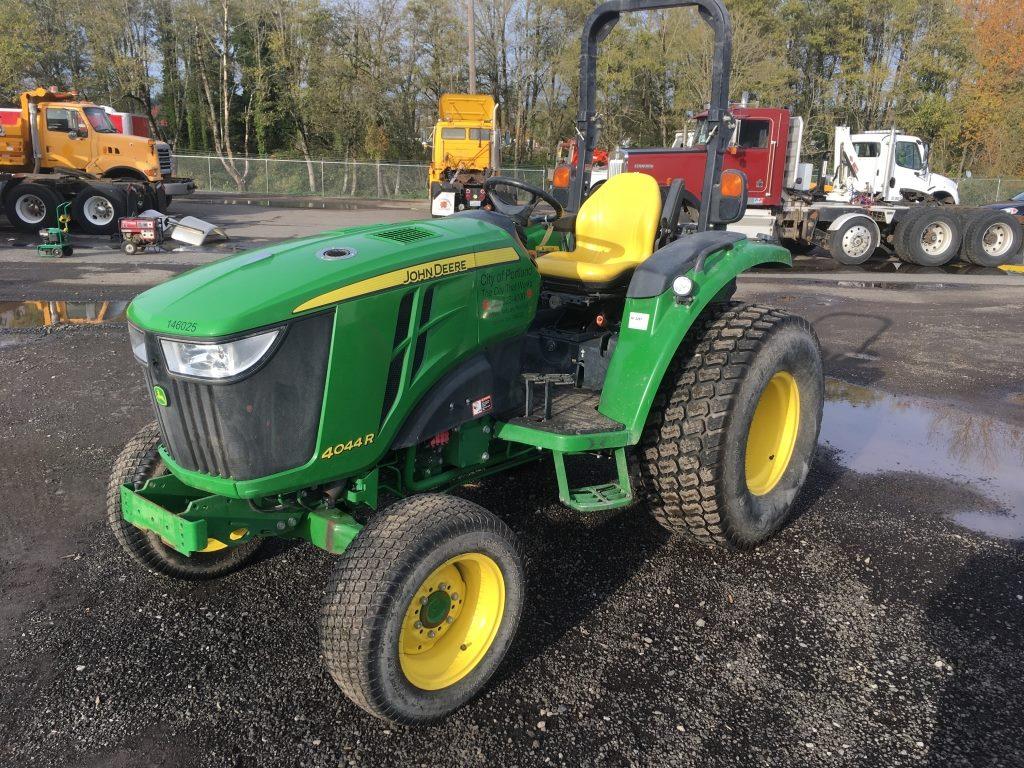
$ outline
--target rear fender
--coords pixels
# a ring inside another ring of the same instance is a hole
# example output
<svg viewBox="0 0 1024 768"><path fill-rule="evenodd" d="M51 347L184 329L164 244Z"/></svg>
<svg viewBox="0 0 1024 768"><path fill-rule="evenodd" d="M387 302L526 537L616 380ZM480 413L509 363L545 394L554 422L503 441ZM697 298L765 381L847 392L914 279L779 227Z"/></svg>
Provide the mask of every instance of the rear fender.
<svg viewBox="0 0 1024 768"><path fill-rule="evenodd" d="M745 239L707 255L700 273L691 268L686 273L695 285L688 301L678 300L671 287L658 295L644 298L626 298L619 339L609 366L598 411L604 415L626 425L630 445L638 443L656 392L669 365L690 328L701 314L717 297L728 298L732 281L741 273L759 264L776 263L791 266L793 258L785 248Z"/></svg>

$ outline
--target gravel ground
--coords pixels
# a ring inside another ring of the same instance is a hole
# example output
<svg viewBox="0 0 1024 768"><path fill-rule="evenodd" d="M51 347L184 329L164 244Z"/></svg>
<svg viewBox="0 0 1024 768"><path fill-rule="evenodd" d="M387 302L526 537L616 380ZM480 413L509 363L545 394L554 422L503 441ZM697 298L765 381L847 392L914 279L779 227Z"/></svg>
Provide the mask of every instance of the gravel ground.
<svg viewBox="0 0 1024 768"><path fill-rule="evenodd" d="M976 534L949 522L948 510L993 507L975 488L914 474L857 475L823 450L798 505L797 519L777 539L753 553L732 555L668 537L640 508L586 518L554 505L555 481L547 465L535 465L461 491L497 513L522 536L531 560L528 609L511 656L482 696L441 725L417 730L387 726L350 705L333 686L320 660L316 634L320 601L331 557L299 544L270 543L261 559L243 572L206 585L182 584L143 576L118 549L100 519L106 471L119 445L148 418L139 376L127 358L122 326L0 336L0 443L12 466L0 482L14 536L3 545L3 646L9 662L0 672L0 765L93 766L457 765L1022 765L1024 563L1021 544Z"/></svg>
<svg viewBox="0 0 1024 768"><path fill-rule="evenodd" d="M332 566L331 557L304 544L270 542L249 569L212 583L182 584L143 575L117 547L102 520L108 470L123 443L151 417L140 375L128 351L124 325L0 332L0 596L0 766L532 766L1024 766L1024 542L1024 503L1019 480L1024 451L1024 363L1019 338L1024 292L1013 280L967 275L820 275L744 277L740 297L779 305L811 319L822 339L834 402L877 456L853 455L854 443L831 429L797 506L796 519L776 539L750 554L729 554L670 537L639 507L611 514L581 516L557 505L553 471L540 463L459 491L498 514L522 537L530 562L527 610L510 656L481 696L440 725L416 729L388 726L349 704L329 680L318 649L319 602ZM0 300L120 299L217 254L156 255L132 262L99 245L80 259L40 263L24 248L0 248ZM405 218L404 213L233 211L209 209L256 244L363 217ZM585 469L596 480L610 470L596 462Z"/></svg>

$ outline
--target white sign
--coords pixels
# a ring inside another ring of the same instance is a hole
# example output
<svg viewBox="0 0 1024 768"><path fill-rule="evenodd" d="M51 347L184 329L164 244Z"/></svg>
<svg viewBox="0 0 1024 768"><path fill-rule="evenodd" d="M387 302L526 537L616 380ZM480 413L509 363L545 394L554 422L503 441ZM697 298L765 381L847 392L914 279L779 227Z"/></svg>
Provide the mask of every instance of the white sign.
<svg viewBox="0 0 1024 768"><path fill-rule="evenodd" d="M431 213L435 216L447 216L455 213L455 193L450 191L440 193L433 199Z"/></svg>
<svg viewBox="0 0 1024 768"><path fill-rule="evenodd" d="M644 331L648 330L650 316L648 313L630 312L628 322L628 328L638 330Z"/></svg>

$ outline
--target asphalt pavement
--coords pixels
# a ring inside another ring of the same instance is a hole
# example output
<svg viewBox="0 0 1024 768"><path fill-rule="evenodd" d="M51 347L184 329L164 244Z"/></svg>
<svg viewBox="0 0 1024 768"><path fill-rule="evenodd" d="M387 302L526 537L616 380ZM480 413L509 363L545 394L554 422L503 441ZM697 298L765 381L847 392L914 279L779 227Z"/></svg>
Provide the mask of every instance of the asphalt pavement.
<svg viewBox="0 0 1024 768"><path fill-rule="evenodd" d="M117 310L144 286L224 254L229 247L127 258L100 241L69 260L41 263L11 240L0 251L0 315L9 327L0 329L0 510L0 653L0 766L584 765L621 766L1024 766L1024 479L1024 360L1019 339L1024 297L1024 275L942 273L918 276L805 268L795 274L759 273L743 278L738 297L777 305L810 318L823 342L829 393L819 453L791 524L775 539L752 553L729 554L666 535L642 507L588 517L560 507L552 468L539 463L458 491L500 515L522 537L530 562L527 610L511 655L482 695L443 723L427 728L393 727L364 714L338 693L321 662L316 634L320 598L332 567L331 557L304 544L272 542L250 568L212 583L183 584L145 576L120 551L102 520L107 475L120 446L152 416ZM207 205L187 212L228 225L232 247L251 247L336 226L423 215L409 210L303 211ZM96 325L41 325L55 316L111 318ZM585 469L597 479L610 469L597 460Z"/></svg>

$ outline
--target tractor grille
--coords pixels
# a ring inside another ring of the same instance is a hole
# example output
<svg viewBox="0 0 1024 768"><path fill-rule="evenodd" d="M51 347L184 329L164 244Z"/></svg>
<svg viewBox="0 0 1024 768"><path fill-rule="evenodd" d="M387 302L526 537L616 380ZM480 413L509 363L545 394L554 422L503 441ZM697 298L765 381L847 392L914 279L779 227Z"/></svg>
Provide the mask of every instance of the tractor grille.
<svg viewBox="0 0 1024 768"><path fill-rule="evenodd" d="M291 323L270 359L247 377L231 383L210 383L173 377L166 370L156 336L147 333L148 359L159 361L146 367L146 375L150 390L157 384L167 392L167 406L154 406L164 444L176 462L188 470L235 480L250 480L304 465L314 454L324 392L333 314L325 313Z"/></svg>
<svg viewBox="0 0 1024 768"><path fill-rule="evenodd" d="M170 146L165 143L157 143L156 147L161 175L164 176L171 176L173 173L173 167L172 156Z"/></svg>

